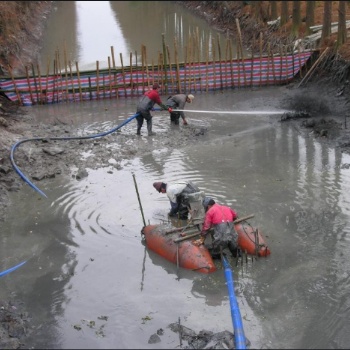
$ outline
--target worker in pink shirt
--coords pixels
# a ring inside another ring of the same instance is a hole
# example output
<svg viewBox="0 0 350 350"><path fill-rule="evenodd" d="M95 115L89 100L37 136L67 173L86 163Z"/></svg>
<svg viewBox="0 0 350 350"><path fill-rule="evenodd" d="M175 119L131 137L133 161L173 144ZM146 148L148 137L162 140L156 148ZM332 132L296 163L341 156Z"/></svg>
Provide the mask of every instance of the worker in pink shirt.
<svg viewBox="0 0 350 350"><path fill-rule="evenodd" d="M238 236L234 228L233 222L237 217L237 212L227 206L217 204L211 197L205 197L203 201L203 205L206 212L201 232L202 242L203 244L208 233L213 229L212 240L212 245L211 249L208 247L214 258L221 254L223 249L228 248L234 257L236 257L238 248L237 242Z"/></svg>

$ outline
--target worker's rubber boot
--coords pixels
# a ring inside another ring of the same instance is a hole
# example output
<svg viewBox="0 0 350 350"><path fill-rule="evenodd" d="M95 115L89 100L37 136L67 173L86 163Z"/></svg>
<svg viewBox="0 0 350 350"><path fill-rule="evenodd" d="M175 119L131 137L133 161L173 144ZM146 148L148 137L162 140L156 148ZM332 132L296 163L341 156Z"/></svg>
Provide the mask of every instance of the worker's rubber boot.
<svg viewBox="0 0 350 350"><path fill-rule="evenodd" d="M147 119L147 124L148 136L151 136L157 134L154 132L152 132L152 119L148 120Z"/></svg>
<svg viewBox="0 0 350 350"><path fill-rule="evenodd" d="M141 135L141 127L137 127L137 135Z"/></svg>

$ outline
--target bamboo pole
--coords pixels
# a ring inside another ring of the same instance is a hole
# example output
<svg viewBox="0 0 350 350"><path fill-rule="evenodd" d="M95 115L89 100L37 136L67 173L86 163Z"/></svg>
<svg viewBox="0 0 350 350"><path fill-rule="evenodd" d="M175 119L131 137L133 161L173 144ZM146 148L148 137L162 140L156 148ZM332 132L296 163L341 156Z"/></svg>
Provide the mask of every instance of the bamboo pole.
<svg viewBox="0 0 350 350"><path fill-rule="evenodd" d="M192 88L192 55L193 50L192 46L193 42L191 41L193 41L191 33L189 34L188 49L188 55L189 73L189 82L188 80L189 85L188 88L188 92L191 92Z"/></svg>
<svg viewBox="0 0 350 350"><path fill-rule="evenodd" d="M28 66L25 66L27 81L27 85L28 83L29 91L32 105L33 103L34 105L34 101L32 91L29 77ZM17 94L17 91L16 92Z"/></svg>
<svg viewBox="0 0 350 350"><path fill-rule="evenodd" d="M180 71L178 59L177 42L175 37L174 40L174 45L175 57L176 71L177 87L178 93L181 93L181 88L180 75Z"/></svg>
<svg viewBox="0 0 350 350"><path fill-rule="evenodd" d="M99 100L99 94L100 90L99 83L99 62L97 59L96 64L96 88L97 100Z"/></svg>
<svg viewBox="0 0 350 350"><path fill-rule="evenodd" d="M80 74L77 60L75 63L76 63L76 69L78 80L79 92L79 96L80 102L83 100L82 95L82 91L80 78Z"/></svg>
<svg viewBox="0 0 350 350"><path fill-rule="evenodd" d="M71 60L69 60L69 64L70 76L72 88L73 96L73 100L75 103L76 98L75 94L74 79L72 71L72 64Z"/></svg>
<svg viewBox="0 0 350 350"><path fill-rule="evenodd" d="M60 81L60 92L61 90L62 102L63 100L63 89L62 74L60 58L59 49L57 49L57 56L58 66Z"/></svg>
<svg viewBox="0 0 350 350"><path fill-rule="evenodd" d="M233 65L233 53L232 40L230 40L229 43L229 47L230 63L231 80L231 88L235 88L234 78Z"/></svg>
<svg viewBox="0 0 350 350"><path fill-rule="evenodd" d="M251 87L253 87L254 79L254 52L255 42L255 38L253 38L253 41L251 51Z"/></svg>
<svg viewBox="0 0 350 350"><path fill-rule="evenodd" d="M112 97L112 84L111 69L111 59L109 55L108 57L108 68L109 84L109 93L110 91L109 96L111 100Z"/></svg>
<svg viewBox="0 0 350 350"><path fill-rule="evenodd" d="M45 95L45 104L48 103L48 88L49 72L50 63L50 59L48 56L47 60L48 59L47 65L46 78Z"/></svg>
<svg viewBox="0 0 350 350"><path fill-rule="evenodd" d="M31 65L32 69L32 73L34 80L35 89L37 100L36 102L39 103L39 97L37 85L37 79L36 81L35 71L33 63Z"/></svg>
<svg viewBox="0 0 350 350"><path fill-rule="evenodd" d="M197 57L196 70L198 75L200 92L202 92L202 83L201 78L202 74L201 69L200 52L200 44L199 33L199 29L200 28L196 27L196 39Z"/></svg>
<svg viewBox="0 0 350 350"><path fill-rule="evenodd" d="M16 84L12 70L10 66L8 64L8 69L10 73L11 77L15 90L15 92L16 92L19 103L19 105L23 105L19 91Z"/></svg>
<svg viewBox="0 0 350 350"><path fill-rule="evenodd" d="M66 45L66 41L64 41L64 59L65 73L65 77L66 93L66 102L67 102L69 98L68 95L68 81L67 64L67 60Z"/></svg>
<svg viewBox="0 0 350 350"><path fill-rule="evenodd" d="M259 85L261 88L262 82L262 44L263 46L262 41L262 32L260 32L259 39L259 44L260 60L260 76Z"/></svg>
<svg viewBox="0 0 350 350"><path fill-rule="evenodd" d="M270 82L270 64L269 60L270 60L269 54L270 50L270 42L268 42L267 55L267 76L266 81L267 81L266 85L270 85L269 80Z"/></svg>
<svg viewBox="0 0 350 350"><path fill-rule="evenodd" d="M154 63L153 58L151 62L152 76L152 84L156 83L155 82L155 74ZM158 58L158 64L159 62L159 56ZM151 86L148 86L148 90L150 87Z"/></svg>
<svg viewBox="0 0 350 350"><path fill-rule="evenodd" d="M308 81L312 74L315 69L318 65L329 50L331 48L327 47L326 48L318 58L307 73L302 80L298 85L297 87L299 88L303 83ZM306 79L307 78L309 79Z"/></svg>
<svg viewBox="0 0 350 350"><path fill-rule="evenodd" d="M133 80L133 75L132 60L132 52L130 52L130 81L131 97L135 96L134 95L134 91Z"/></svg>
<svg viewBox="0 0 350 350"><path fill-rule="evenodd" d="M124 69L123 60L122 53L120 53L120 57L122 70L123 81L124 89L125 98L127 98L127 91L126 86L125 73Z"/></svg>
<svg viewBox="0 0 350 350"><path fill-rule="evenodd" d="M52 101L54 104L55 99L56 77L56 57L53 62L53 90ZM57 100L56 101L57 103Z"/></svg>
<svg viewBox="0 0 350 350"><path fill-rule="evenodd" d="M185 46L185 54L184 71L184 92L186 95L187 91L187 60L188 52L188 48L189 47Z"/></svg>
<svg viewBox="0 0 350 350"><path fill-rule="evenodd" d="M91 78L90 76L88 77L89 91L88 89L89 93L90 100L92 100L93 96L92 98L92 89Z"/></svg>
<svg viewBox="0 0 350 350"><path fill-rule="evenodd" d="M163 65L164 69L163 73L165 85L165 93L168 94L168 84L167 67L167 57L165 41L164 34L163 32L162 37L163 55Z"/></svg>
<svg viewBox="0 0 350 350"><path fill-rule="evenodd" d="M149 90L150 84L150 80L148 67L147 60L147 49L145 45L144 48L144 56L145 60L146 72L147 84Z"/></svg>
<svg viewBox="0 0 350 350"><path fill-rule="evenodd" d="M141 212L144 225L145 227L146 225L146 223L144 215L142 206L139 193L137 184L135 176L135 174L132 174L134 182L135 187L138 200L140 208L140 210Z"/></svg>
<svg viewBox="0 0 350 350"><path fill-rule="evenodd" d="M113 68L114 70L116 68L115 61L114 51L114 47L112 45L111 47L111 54L112 58Z"/></svg>
<svg viewBox="0 0 350 350"><path fill-rule="evenodd" d="M271 50L270 54L271 53L272 66L273 76L274 85L276 85L276 77L275 66L274 62L275 63L273 52Z"/></svg>
<svg viewBox="0 0 350 350"><path fill-rule="evenodd" d="M206 46L206 93L208 93L209 85L208 67L209 63L209 38Z"/></svg>
<svg viewBox="0 0 350 350"><path fill-rule="evenodd" d="M281 44L279 47L280 53L280 73L279 84L281 84L282 80L283 64L283 60L282 62L283 56L283 52Z"/></svg>
<svg viewBox="0 0 350 350"><path fill-rule="evenodd" d="M220 88L222 92L223 90L223 85L222 68L222 63L221 54L221 50L219 34L218 32L217 36L218 52L220 67Z"/></svg>
<svg viewBox="0 0 350 350"><path fill-rule="evenodd" d="M43 101L42 100L42 91L41 78L41 74L39 65L37 62L37 67L38 75L39 83L40 99L40 103L41 105Z"/></svg>
<svg viewBox="0 0 350 350"><path fill-rule="evenodd" d="M139 76L138 66L137 51L135 51L135 55L136 71L136 78L137 92L137 96L139 93L139 85L138 74Z"/></svg>
<svg viewBox="0 0 350 350"><path fill-rule="evenodd" d="M216 60L215 43L213 37L212 39L212 54L213 70L214 85L213 88L215 92L216 90Z"/></svg>
<svg viewBox="0 0 350 350"><path fill-rule="evenodd" d="M227 33L227 35L225 45L225 88L228 88L228 68L227 68L229 60L228 58L229 42L229 37Z"/></svg>
<svg viewBox="0 0 350 350"><path fill-rule="evenodd" d="M172 91L172 95L175 91L175 87L174 83L173 70L172 66L170 52L168 44L167 46L167 52L169 64L169 68L171 83Z"/></svg>
<svg viewBox="0 0 350 350"><path fill-rule="evenodd" d="M158 83L160 84L161 88L161 93L163 93L164 80L163 77L163 60L164 62L163 54L159 52L158 65Z"/></svg>
<svg viewBox="0 0 350 350"><path fill-rule="evenodd" d="M238 40L239 40L237 37L237 42L236 46L237 50L236 60L238 69L238 88L242 87L241 86L241 76L240 71L241 73L240 56L240 48Z"/></svg>
<svg viewBox="0 0 350 350"><path fill-rule="evenodd" d="M142 89L143 87L142 91L143 95L145 92L145 82L144 75L145 69L144 64L145 60L144 55L144 45L142 45L141 47L141 51L142 67Z"/></svg>

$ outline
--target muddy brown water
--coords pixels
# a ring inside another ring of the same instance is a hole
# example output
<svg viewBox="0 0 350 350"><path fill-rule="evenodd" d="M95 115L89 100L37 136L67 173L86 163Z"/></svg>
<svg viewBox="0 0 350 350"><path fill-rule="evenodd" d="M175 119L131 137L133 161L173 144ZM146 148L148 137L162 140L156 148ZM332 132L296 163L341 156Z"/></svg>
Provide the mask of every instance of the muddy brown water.
<svg viewBox="0 0 350 350"><path fill-rule="evenodd" d="M162 223L169 209L168 200L152 188L153 181L185 179L195 181L205 193L236 209L240 216L255 214L251 222L262 230L271 249L271 256L237 265L230 259L234 275L235 289L246 336L254 348L340 348L349 345L349 336L346 328L349 280L348 275L349 192L350 174L345 165L350 163L349 156L306 133L301 133L289 123L280 123L277 115L259 115L259 111L282 111L287 87L204 94L196 94L194 109L212 110L212 114L188 113L188 123L209 130L196 144L171 148L157 141L157 135L151 138L144 136L138 142L139 147L148 147L152 152L123 161L119 170L114 167L116 156L110 158L110 166L96 170L88 169L88 176L79 181L68 176L60 176L35 183L48 195L46 200L27 185L18 193L12 193L13 209L2 227L1 257L8 267L27 259L27 264L1 279L0 297L12 296L22 301L32 316L32 332L25 341L26 346L36 348L179 348L179 336L166 327L180 318L182 324L198 332L204 328L214 332L233 330L228 293L223 269L218 261L216 273L205 275L181 269L144 248L140 233L143 223L132 174L136 179L146 223ZM29 107L39 122L51 124L57 117L63 122L74 122L84 130L110 129L132 114L138 99L129 99L75 104ZM159 113L154 119L154 129L159 135L170 131L169 116ZM121 133L128 135L128 144L135 142L136 121L134 120L122 128ZM148 344L149 337L161 328L165 331L158 344ZM214 114L226 110L256 111L256 115ZM82 159L92 154L81 154Z"/></svg>

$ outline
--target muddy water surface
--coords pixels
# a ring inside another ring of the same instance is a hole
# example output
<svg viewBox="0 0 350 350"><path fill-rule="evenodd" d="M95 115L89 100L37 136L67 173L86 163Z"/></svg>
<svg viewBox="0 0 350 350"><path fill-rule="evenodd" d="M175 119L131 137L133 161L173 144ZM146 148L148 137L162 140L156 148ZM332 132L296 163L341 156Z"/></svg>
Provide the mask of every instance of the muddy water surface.
<svg viewBox="0 0 350 350"><path fill-rule="evenodd" d="M187 113L190 125L207 128L208 132L192 145L169 148L160 138L171 130L168 115L160 113L154 119L155 137L135 137L136 121L123 126L121 133L127 135L126 145L134 144L150 151L121 162L118 168L114 166L118 155L111 156L109 167L88 171L88 176L79 181L62 175L36 183L47 195L47 200L27 186L12 196L14 210L3 228L1 250L8 267L27 259L27 264L2 279L1 297L11 294L24 302L32 316L33 331L25 346L37 348L174 348L180 347L178 335L167 328L168 324L178 321L197 332L204 329L216 332L232 329L229 299L223 269L218 261L216 273L205 275L181 269L145 249L140 234L143 223L132 174L135 174L146 223L161 223L170 208L166 197L156 192L152 186L153 181L170 181L184 178L196 182L205 193L236 209L240 216L255 214L251 222L262 230L272 251L271 256L237 265L230 260L234 272L235 290L242 317L246 336L251 342L251 348L345 348L350 342L346 326L349 316L347 311L349 283L347 257L349 253L349 197L350 173L346 166L350 161L348 156L286 123L280 123L277 115L259 115L259 111L282 111L286 87L211 94L197 94L192 108L213 113ZM31 107L37 119L44 123L52 123L55 119L80 125L82 131L111 129L134 112L137 100L129 99L125 101L96 101L89 103ZM227 110L256 111L256 115L215 114ZM149 337L162 328L164 332L159 343L148 344Z"/></svg>

